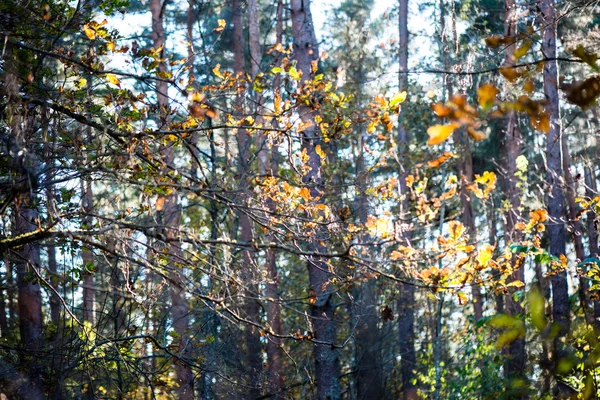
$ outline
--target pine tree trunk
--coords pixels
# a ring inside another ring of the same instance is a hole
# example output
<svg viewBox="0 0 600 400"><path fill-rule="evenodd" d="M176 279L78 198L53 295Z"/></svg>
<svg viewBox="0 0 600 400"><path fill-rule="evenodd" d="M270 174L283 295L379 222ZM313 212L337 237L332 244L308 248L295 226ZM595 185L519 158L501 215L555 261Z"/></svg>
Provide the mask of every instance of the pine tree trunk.
<svg viewBox="0 0 600 400"><path fill-rule="evenodd" d="M515 224L521 220L520 209L521 205L519 188L517 186L517 169L516 160L521 154L522 141L517 114L514 110L509 109L505 117L506 127L502 135L501 144L504 192L511 206L504 214L504 225L505 245L509 245L520 241L522 235L519 230L515 230ZM526 354L525 337L512 340L508 348L507 360L505 364L505 375L510 386L511 396L522 399L528 397L520 389L527 380L526 367ZM515 0L504 0L504 33L505 37L516 37L517 32L516 7ZM509 290L505 303L506 312L511 315L523 314L524 310L519 301L513 299L514 290ZM504 65L509 67L515 64L514 52L517 44L506 45ZM518 269L510 276L509 282L518 281L525 282L524 266Z"/></svg>
<svg viewBox="0 0 600 400"><path fill-rule="evenodd" d="M253 251L247 248L242 251L241 277L244 283L244 306L245 318L255 323L260 323L258 298L257 265ZM262 363L261 358L261 346L258 334L253 326L247 325L245 329L247 371L247 381L250 388L250 397L255 398L260 396ZM240 204L247 204L249 197L248 181L250 170L250 138L245 129L238 129L236 136L238 147L238 164ZM243 28L243 8L238 0L233 0L234 55L235 72L239 80L245 76L244 50L245 44ZM238 209L238 215L241 241L245 243L252 243L254 235L251 219L247 211ZM237 117L241 119L244 114L244 95L241 89L236 97L235 112Z"/></svg>
<svg viewBox="0 0 600 400"><path fill-rule="evenodd" d="M594 211L590 209L587 213L588 249L590 258L598 258L598 232L596 220L596 215ZM596 196L597 192L595 169L594 164L585 167L584 177L586 189L586 197L592 199ZM592 324L597 331L600 330L600 300L593 300L593 319Z"/></svg>
<svg viewBox="0 0 600 400"><path fill-rule="evenodd" d="M568 208L569 229L574 245L576 258L578 263L582 262L585 258L585 252L583 242L583 231L581 222L578 216L580 209L576 202L577 191L575 186L575 182L570 169L572 163L566 135L562 135L561 139L562 147L562 157L564 177L566 186L566 197ZM579 294L581 307L587 322L591 323L593 318L592 311L589 307L589 294L587 278L579 276ZM584 276L587 270L587 266L583 265L580 273Z"/></svg>
<svg viewBox="0 0 600 400"><path fill-rule="evenodd" d="M185 400L192 400L194 396L194 375L189 365L183 360L190 357L191 344L189 342L187 334L188 322L188 307L184 294L185 281L183 269L174 264L181 258L181 250L178 235L181 213L178 203L178 193L173 190L169 195L161 195L158 201L162 206L162 210L158 210L160 219L164 228L163 236L168 240L165 245L170 257L168 268L168 275L170 280L171 314L174 328L178 337L178 358L174 361L178 388L178 399ZM166 41L166 35L163 23L164 11L164 3L160 0L150 0L150 8L152 16L152 37L154 49L161 49L161 58L163 58ZM169 120L169 104L167 83L163 81L156 81L156 90L159 120L157 123L160 128L164 128ZM163 162L167 165L173 165L175 155L173 146L167 146L160 149L160 154ZM159 64L159 71L167 72L167 66L164 61Z"/></svg>
<svg viewBox="0 0 600 400"><path fill-rule="evenodd" d="M542 0L540 4L544 27L542 45L542 51L548 61L544 63L543 77L547 111L550 119L550 129L546 136L547 144L546 149L548 197L548 214L549 222L547 226L550 253L557 257L565 254L565 201L562 186L563 173L561 155L561 123L559 109L558 76L556 57L556 21L554 0ZM564 271L554 274L551 279L552 293L552 314L554 322L559 328L558 334L554 342L553 361L557 367L562 358L567 354L561 339L570 329L570 317L567 273Z"/></svg>
<svg viewBox="0 0 600 400"><path fill-rule="evenodd" d="M274 249L267 249L265 256L265 265L267 276L265 286L267 325L275 335L282 334L284 329L281 317L281 306L279 302L279 280L277 264L277 255ZM284 358L283 341L273 335L269 335L266 346L270 392L275 393L274 398L284 398L280 393L284 385L283 374L283 364ZM258 158L259 168L259 175L276 174L279 167L273 153L277 151L274 145L270 158L268 148L265 142L265 135L260 135L262 141L258 144L259 152ZM259 71L258 64L254 60L260 58L260 48L258 26L254 27L250 23L250 35L252 59L252 74L254 78ZM281 43L283 32L283 1L279 0L277 4L276 25L276 43ZM257 1L249 0L249 16L250 22L254 20L258 21ZM276 211L276 204L269 198L266 205L268 219L270 214ZM276 76L274 90L279 94L279 76ZM272 235L268 233L266 239L269 243L273 241ZM257 103L262 105L260 94Z"/></svg>
<svg viewBox="0 0 600 400"><path fill-rule="evenodd" d="M401 360L401 379L403 399L410 400L417 398L416 387L413 382L416 363L414 322L415 298L414 286L401 284L398 303L399 333ZM408 146L410 138L404 122L402 108L399 113L398 134L398 157L401 164L400 179L400 220L403 227L410 223L409 200L409 194L406 179L408 175ZM408 20L408 10L409 4L408 0L399 0L399 91L408 90L408 49L409 43ZM403 228L401 234L403 245L410 246L411 233L409 229Z"/></svg>
<svg viewBox="0 0 600 400"><path fill-rule="evenodd" d="M308 270L311 293L315 294L315 300L310 307L310 312L313 338L319 342L314 344L315 376L317 388L316 399L321 400L331 399L336 400L341 398L340 375L338 361L338 353L335 347L336 339L335 307L332 296L332 286L329 281L331 277L326 261L314 256L308 256ZM310 0L291 0L291 13L294 42L294 57L297 62L297 68L302 74L301 84L310 79L312 64L318 62L319 52L310 7ZM298 112L304 124L309 125L302 133L302 148L308 156L307 165L311 170L303 176L303 183L310 187L310 193L312 198L322 197L324 193L321 163L321 159L316 151L316 147L321 141L315 120L315 112L307 105L303 103L298 107ZM328 233L326 229L319 227L314 231L314 237L307 239L307 251L312 252L323 252L327 249L322 243L327 241Z"/></svg>
<svg viewBox="0 0 600 400"><path fill-rule="evenodd" d="M29 377L29 382L19 388L18 394L25 398L36 400L45 398L41 391L42 385L41 374L42 368L40 351L43 343L42 322L42 300L40 287L37 277L40 266L40 251L38 243L32 242L24 245L20 250L16 251L15 263L17 267L18 309L21 344L26 351L22 354L23 360L22 364ZM30 194L23 194L16 199L15 218L15 236L24 234L33 231L37 228L38 213L35 209L34 201Z"/></svg>

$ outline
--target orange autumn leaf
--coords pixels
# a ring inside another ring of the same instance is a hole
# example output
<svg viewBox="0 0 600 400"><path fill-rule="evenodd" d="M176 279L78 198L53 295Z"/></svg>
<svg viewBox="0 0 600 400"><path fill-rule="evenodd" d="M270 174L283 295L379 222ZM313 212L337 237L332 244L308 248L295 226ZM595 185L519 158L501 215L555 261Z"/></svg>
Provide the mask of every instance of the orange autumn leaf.
<svg viewBox="0 0 600 400"><path fill-rule="evenodd" d="M450 116L453 112L453 110L449 107L443 103L439 102L438 102L436 103L435 103L431 106L434 112L438 117L442 118L446 118Z"/></svg>
<svg viewBox="0 0 600 400"><path fill-rule="evenodd" d="M475 141L480 141L486 138L486 137L485 133L476 130L472 127L468 126L470 127L467 127L467 131L470 137Z"/></svg>
<svg viewBox="0 0 600 400"><path fill-rule="evenodd" d="M429 136L427 143L430 146L436 145L442 143L447 140L450 135L460 126L456 122L448 125L435 125L428 128L427 133Z"/></svg>
<svg viewBox="0 0 600 400"><path fill-rule="evenodd" d="M522 74L515 69L516 68L508 67L503 67L505 68L500 68L500 72L508 81L512 83L516 81Z"/></svg>
<svg viewBox="0 0 600 400"><path fill-rule="evenodd" d="M454 157L454 154L450 152L444 152L441 156L434 160L428 161L428 166L432 168L436 168L443 164L444 163L450 158Z"/></svg>
<svg viewBox="0 0 600 400"><path fill-rule="evenodd" d="M306 201L310 201L311 199L310 189L305 187L303 188L301 188L299 192L300 196Z"/></svg>
<svg viewBox="0 0 600 400"><path fill-rule="evenodd" d="M547 210L542 209L538 209L530 212L530 216L533 221L537 223L542 223L546 221L548 213Z"/></svg>

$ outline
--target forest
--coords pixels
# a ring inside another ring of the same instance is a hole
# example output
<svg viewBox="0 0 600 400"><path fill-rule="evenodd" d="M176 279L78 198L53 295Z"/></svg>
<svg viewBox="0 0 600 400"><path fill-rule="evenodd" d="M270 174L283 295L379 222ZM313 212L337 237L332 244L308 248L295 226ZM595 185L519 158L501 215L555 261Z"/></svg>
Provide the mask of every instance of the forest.
<svg viewBox="0 0 600 400"><path fill-rule="evenodd" d="M600 3L595 0L111 0L1 0L0 11L0 399L55 399L330 399L599 399L600 393L599 137L600 133Z"/></svg>

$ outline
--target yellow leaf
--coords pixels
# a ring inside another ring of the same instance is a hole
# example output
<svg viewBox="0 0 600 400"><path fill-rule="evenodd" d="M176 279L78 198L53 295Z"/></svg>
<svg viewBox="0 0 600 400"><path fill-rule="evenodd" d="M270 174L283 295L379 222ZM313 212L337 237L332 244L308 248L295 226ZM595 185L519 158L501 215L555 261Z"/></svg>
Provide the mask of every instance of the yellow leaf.
<svg viewBox="0 0 600 400"><path fill-rule="evenodd" d="M526 80L524 84L523 85L523 90L529 94L532 94L534 90L534 83L530 80Z"/></svg>
<svg viewBox="0 0 600 400"><path fill-rule="evenodd" d="M76 85L79 88L84 88L87 83L87 79L83 78L80 78Z"/></svg>
<svg viewBox="0 0 600 400"><path fill-rule="evenodd" d="M317 145L315 148L316 153L317 153L322 160L324 160L326 159L326 155L324 151L322 149L320 145Z"/></svg>
<svg viewBox="0 0 600 400"><path fill-rule="evenodd" d="M212 71L216 76L222 79L223 79L223 76L221 72L220 71L220 64L216 64L216 65Z"/></svg>
<svg viewBox="0 0 600 400"><path fill-rule="evenodd" d="M493 103L499 91L494 84L486 84L481 86L477 90L478 102L481 107L486 108L490 107Z"/></svg>
<svg viewBox="0 0 600 400"><path fill-rule="evenodd" d="M515 50L514 54L514 58L517 60L521 58L526 55L530 48L532 44L532 42L528 40L527 39L520 47Z"/></svg>
<svg viewBox="0 0 600 400"><path fill-rule="evenodd" d="M108 82L114 85L119 86L120 86L120 82L116 75L112 74L106 74L106 78Z"/></svg>
<svg viewBox="0 0 600 400"><path fill-rule="evenodd" d="M466 305L468 300L466 295L462 292L460 292L456 295L458 295L458 299L459 305Z"/></svg>
<svg viewBox="0 0 600 400"><path fill-rule="evenodd" d="M483 267L487 266L487 265L492 258L493 252L495 248L493 245L489 244L484 244L478 253L477 260L479 264Z"/></svg>
<svg viewBox="0 0 600 400"><path fill-rule="evenodd" d="M516 280L507 284L506 287L514 287L519 288L525 286L525 285L522 281L518 280Z"/></svg>
<svg viewBox="0 0 600 400"><path fill-rule="evenodd" d="M297 81L301 79L302 74L298 71L297 71L295 67L291 66L288 72L289 74L292 79Z"/></svg>
<svg viewBox="0 0 600 400"><path fill-rule="evenodd" d="M404 102L407 96L407 92L405 91L401 91L403 92L399 92L393 97L392 98L389 103L390 107L394 107L394 106L403 102Z"/></svg>
<svg viewBox="0 0 600 400"><path fill-rule="evenodd" d="M430 146L436 145L442 143L447 140L447 139L460 125L456 123L453 123L449 125L435 125L427 129L427 133L429 136L427 143Z"/></svg>
<svg viewBox="0 0 600 400"><path fill-rule="evenodd" d="M115 42L109 41L107 44L107 46L108 50L113 51L115 50L116 46Z"/></svg>
<svg viewBox="0 0 600 400"><path fill-rule="evenodd" d="M96 32L88 25L90 24L85 24L82 29L85 35L91 40L95 39L96 35Z"/></svg>
<svg viewBox="0 0 600 400"><path fill-rule="evenodd" d="M213 30L216 32L220 32L224 30L226 26L226 20L222 19L219 19L218 22L218 27Z"/></svg>

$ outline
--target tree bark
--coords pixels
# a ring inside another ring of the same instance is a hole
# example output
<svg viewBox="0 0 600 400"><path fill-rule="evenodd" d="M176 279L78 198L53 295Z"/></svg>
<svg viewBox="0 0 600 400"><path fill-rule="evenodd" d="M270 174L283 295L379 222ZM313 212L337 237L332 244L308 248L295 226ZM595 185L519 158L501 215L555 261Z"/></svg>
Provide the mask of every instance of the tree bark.
<svg viewBox="0 0 600 400"><path fill-rule="evenodd" d="M561 139L562 149L562 155L563 169L566 188L566 197L568 208L569 229L574 246L576 258L578 263L582 262L585 258L585 252L583 242L583 231L581 222L578 216L580 209L576 202L577 191L575 186L575 182L570 169L572 163L566 135L562 135ZM579 276L579 294L581 307L586 321L591 324L593 317L593 313L589 306L589 292L587 279L583 276ZM587 269L587 265L582 265L580 274L585 275Z"/></svg>
<svg viewBox="0 0 600 400"><path fill-rule="evenodd" d="M589 210L586 217L588 236L588 249L590 258L598 258L598 232L595 211ZM585 184L586 188L585 191L587 199L593 199L597 194L597 190L595 170L594 164L585 167L584 176ZM593 319L592 323L595 330L600 330L600 300L593 300Z"/></svg>
<svg viewBox="0 0 600 400"><path fill-rule="evenodd" d="M401 382L403 399L410 400L417 398L416 386L413 382L416 363L414 322L415 296L413 285L400 284L400 290L398 303L399 333L401 360ZM401 238L405 245L410 246L411 233L409 229L403 227L408 226L410 215L409 209L410 205L408 188L406 183L408 157L409 133L405 126L404 118L401 107L398 122L398 158L400 162L400 222L402 227ZM408 49L409 43L408 16L409 0L399 0L399 91L408 90Z"/></svg>
<svg viewBox="0 0 600 400"><path fill-rule="evenodd" d="M167 240L167 249L170 258L168 267L170 282L171 314L174 328L178 336L178 357L174 362L178 387L178 398L184 400L192 400L194 396L194 375L189 365L182 360L190 357L191 347L187 336L188 320L188 306L185 297L185 279L183 269L175 265L181 256L181 246L178 241L178 233L181 215L181 211L178 202L178 194L173 190L170 194L159 196L159 203L164 204L159 212L159 217L162 222L164 236ZM161 58L164 59L164 49L166 42L166 35L163 23L164 11L163 2L159 0L150 0L150 8L152 16L152 37L154 49L161 49ZM159 120L158 124L161 128L166 125L169 120L169 104L167 83L163 81L156 81L156 91ZM160 154L163 162L168 165L172 165L174 160L174 149L172 145L160 148ZM159 71L167 72L167 66L165 62L160 62Z"/></svg>
<svg viewBox="0 0 600 400"><path fill-rule="evenodd" d="M282 334L284 329L281 317L281 306L278 301L279 297L279 280L277 264L277 255L274 249L267 249L265 256L265 266L267 274L267 280L265 286L267 325L274 334ZM284 385L283 374L283 362L284 358L283 347L283 341L275 336L269 334L266 346L269 384L271 392L275 393L275 399L284 397L279 395ZM263 175L276 173L278 169L277 159L272 155L269 160L269 154L264 135L260 135L263 141L258 145L259 149L258 161L259 165L259 174ZM281 43L283 32L283 0L279 0L277 4L276 25L276 43ZM251 45L251 53L258 54L260 48L258 28L251 27L250 42L258 42ZM266 217L269 218L271 213L276 211L276 204L269 198L266 205L268 211ZM252 55L252 74L254 78L258 72L258 64L254 61L257 55ZM280 87L279 83L280 78L276 75L274 91L279 93ZM252 10L249 14L249 21L258 20L258 16ZM257 7L256 0L250 0L249 5L249 11ZM269 232L266 239L269 243L273 241L273 236ZM272 153L277 152L276 147L272 147ZM255 35L251 33L256 29Z"/></svg>
<svg viewBox="0 0 600 400"><path fill-rule="evenodd" d="M520 192L517 184L518 178L516 160L521 154L522 141L517 114L514 110L508 109L505 119L506 128L502 135L501 143L504 193L511 206L504 214L504 239L505 245L519 242L522 236L520 231L515 229L515 224L521 220L520 206L521 208ZM524 382L527 382L526 365L526 354L525 337L514 340L509 344L507 358L505 365L505 375L509 385L511 396L522 399L527 397L526 393L522 390ZM517 33L516 6L515 0L504 0L504 36L516 38ZM506 297L505 305L507 313L511 315L523 314L524 310L518 301L514 300L513 295L516 290L509 288L509 293ZM504 63L506 67L514 66L515 61L514 53L516 48L516 42L506 46ZM509 282L518 281L525 282L524 267L522 266L511 274ZM514 264L517 257L513 257Z"/></svg>
<svg viewBox="0 0 600 400"><path fill-rule="evenodd" d="M561 123L559 111L558 76L556 57L556 21L554 0L542 0L539 6L542 14L544 27L542 43L542 52L548 60L544 65L543 75L546 106L550 121L550 129L546 136L547 143L546 150L548 197L548 233L550 254L557 257L565 254L565 204L562 186L561 135ZM554 322L560 330L554 342L553 361L557 367L561 358L565 356L565 349L560 339L570 330L570 317L567 275L566 270L555 274L551 277L552 295L552 314Z"/></svg>
<svg viewBox="0 0 600 400"><path fill-rule="evenodd" d="M244 310L246 318L256 323L260 321L258 298L258 286L256 270L257 265L254 253L249 249L243 249L242 254L241 276L244 283ZM261 381L260 377L262 368L260 339L254 327L247 325L245 329L246 355L247 365L247 381L250 386L250 397L255 398L261 395ZM238 164L240 204L247 204L249 197L248 183L250 163L250 137L245 129L238 129L236 136L238 147ZM234 41L234 58L235 72L239 80L244 79L245 75L244 48L245 43L243 28L243 8L238 0L232 0L233 13ZM247 211L238 209L237 213L239 221L240 234L242 242L251 243L254 237L252 221ZM235 111L237 117L241 118L244 114L244 92L239 88L236 98ZM253 63L253 69L257 64Z"/></svg>
<svg viewBox="0 0 600 400"><path fill-rule="evenodd" d="M40 268L40 252L39 245L35 242L30 242L14 253L17 267L18 306L19 323L22 347L26 350L22 353L24 369L29 377L29 382L20 386L18 392L23 398L34 399L43 399L41 373L43 368L41 364L42 357L40 351L43 343L42 328L42 300L40 287L37 276ZM34 231L37 227L39 216L34 204L34 200L30 194L23 194L16 199L15 216L15 235L20 235Z"/></svg>
<svg viewBox="0 0 600 400"><path fill-rule="evenodd" d="M331 274L325 261L316 257L308 256L308 270L311 293L315 293L315 299L310 309L313 337L321 343L314 343L315 375L317 390L315 398L321 400L329 399L334 400L341 398L340 376L338 361L338 353L335 347L336 337L335 306L333 302L332 286L329 281ZM291 14L294 42L293 47L294 57L297 62L297 69L302 72L301 84L310 79L312 64L318 62L319 52L310 8L311 0L291 0ZM303 183L310 187L310 193L312 198L322 197L324 192L321 164L321 160L315 148L321 143L315 119L316 112L303 102L298 106L298 112L304 124L309 125L302 133L302 148L308 156L307 166L311 169L302 179ZM313 236L307 239L307 247L309 251L322 252L326 250L322 243L327 241L328 233L326 229L319 227L312 232Z"/></svg>
<svg viewBox="0 0 600 400"><path fill-rule="evenodd" d="M463 137L462 129L456 129L453 133L453 138L456 150L460 158L457 164L457 171L459 176L461 188L460 193L461 206L462 212L461 216L462 222L466 228L472 241L477 241L477 234L470 197L466 188L473 180L472 154L467 143ZM440 0L440 25L444 70L451 71L450 49L447 38L445 16L445 4L444 0ZM475 321L480 320L483 316L483 297L479 286L474 281L471 287L473 298L473 308ZM445 78L447 95L448 99L452 99L454 92L451 76L447 75ZM456 36L456 30L452 31ZM452 15L453 19L456 17Z"/></svg>

